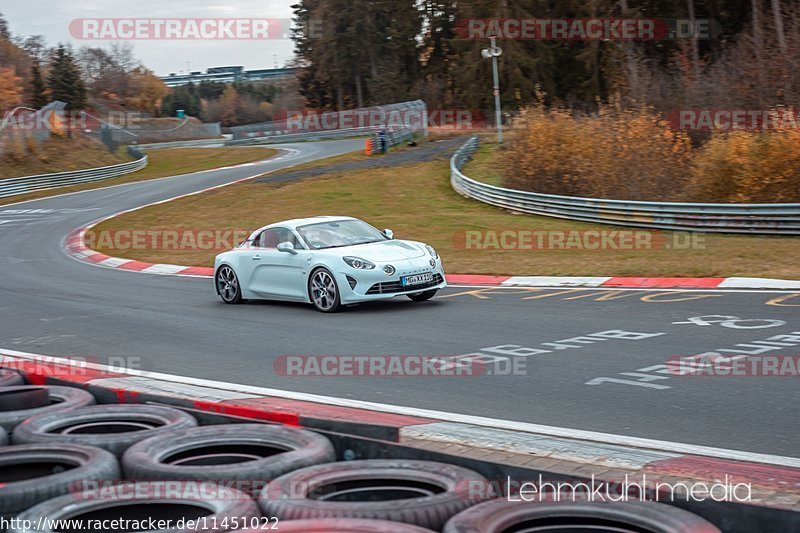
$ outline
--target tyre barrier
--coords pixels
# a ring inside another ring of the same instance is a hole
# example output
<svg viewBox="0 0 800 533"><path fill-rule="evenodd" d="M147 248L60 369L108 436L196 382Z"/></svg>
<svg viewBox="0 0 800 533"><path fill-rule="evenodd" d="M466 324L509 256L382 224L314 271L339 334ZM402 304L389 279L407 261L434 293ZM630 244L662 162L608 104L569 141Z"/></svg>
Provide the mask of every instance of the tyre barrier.
<svg viewBox="0 0 800 533"><path fill-rule="evenodd" d="M12 446L5 445L6 432L0 431L0 517L11 517L49 524L61 518L75 519L188 520L185 528L172 526L170 531L244 532L273 530L277 519L280 530L313 533L355 532L372 533L489 533L533 531L636 531L640 533L719 533L719 529L700 517L676 507L650 502L603 503L599 502L515 502L502 499L486 501L485 493L470 496L463 491L473 483L482 485L488 481L475 471L441 462L395 459L374 459L337 462L333 446L325 436L303 429L263 423L233 423L198 427L196 419L178 408L139 404L92 405L96 399L86 391L68 386L14 386L5 398L0 388L0 407L24 407L0 412L0 424L12 432ZM236 481L257 482L250 487L264 490L241 490ZM13 525L8 532L30 533Z"/></svg>
<svg viewBox="0 0 800 533"><path fill-rule="evenodd" d="M103 492L114 496L77 498L73 495L60 496L38 504L18 515L19 522L28 521L34 524L43 524L43 528L36 528L38 533L54 533L48 526L56 521L68 519L85 521L102 520L135 521L143 523L169 520L173 527L166 528L148 529L152 531L186 532L197 533L201 531L209 533L230 531L233 524L260 522L261 515L255 502L244 493L212 484L203 487L204 494L199 498L195 492L195 487L187 487L184 496L180 496L183 487L178 484L167 489L159 482L119 482ZM29 529L8 528L8 533L30 533Z"/></svg>
<svg viewBox="0 0 800 533"><path fill-rule="evenodd" d="M499 499L482 503L466 510L449 520L442 533L501 533L511 531L588 532L687 533L721 533L718 528L696 515L678 508L659 503L631 501L627 502L588 502L576 501L546 502L521 502Z"/></svg>
<svg viewBox="0 0 800 533"><path fill-rule="evenodd" d="M31 386L28 388L39 389L46 389L50 403L46 405L29 407L15 410L4 411L0 409L0 426L8 433L12 432L18 424L34 416L48 414L58 415L74 409L89 406L95 403L95 397L88 392L77 388L60 386Z"/></svg>
<svg viewBox="0 0 800 533"><path fill-rule="evenodd" d="M11 370L4 369L0 368L0 387L4 387L22 385L24 384L24 380L20 374Z"/></svg>
<svg viewBox="0 0 800 533"><path fill-rule="evenodd" d="M307 430L263 424L232 424L221 426L207 426L177 430L143 440L131 446L122 456L122 466L126 478L138 480L161 480L238 482L251 483L251 497L268 482L284 474L308 466L335 461L335 452L332 444L327 438Z"/></svg>
<svg viewBox="0 0 800 533"><path fill-rule="evenodd" d="M425 461L379 459L332 463L308 467L284 475L269 484L259 498L259 504L265 516L274 516L287 521L314 518L367 518L402 522L439 531L448 519L479 500L464 498L458 489L471 482L485 483L486 479L474 471L448 464Z"/></svg>
<svg viewBox="0 0 800 533"><path fill-rule="evenodd" d="M46 387L30 386L11 386L9 387L0 388L0 411L5 412L42 407L51 404L49 393Z"/></svg>
<svg viewBox="0 0 800 533"><path fill-rule="evenodd" d="M108 451L93 447L59 443L0 447L0 516L7 516L22 511L42 502L67 494L79 484L94 481L109 481L119 479L120 469L116 457Z"/></svg>
<svg viewBox="0 0 800 533"><path fill-rule="evenodd" d="M12 443L17 444L48 443L62 442L94 446L105 449L119 456L132 445L144 439L184 428L197 426L197 422L194 417L180 410L168 407L135 404L133 405L95 405L75 409L65 412L41 414L29 418L15 428L12 434Z"/></svg>

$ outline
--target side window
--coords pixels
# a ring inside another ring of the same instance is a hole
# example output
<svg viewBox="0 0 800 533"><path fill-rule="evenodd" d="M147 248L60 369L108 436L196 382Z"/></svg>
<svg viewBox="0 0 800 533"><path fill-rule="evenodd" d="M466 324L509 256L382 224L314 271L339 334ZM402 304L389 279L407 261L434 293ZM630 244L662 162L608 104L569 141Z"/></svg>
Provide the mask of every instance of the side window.
<svg viewBox="0 0 800 533"><path fill-rule="evenodd" d="M263 231L256 239L254 242L254 246L261 248L277 248L278 244L285 242L290 242L294 245L296 249L302 249L303 247L295 236L290 230L283 228L272 228Z"/></svg>
<svg viewBox="0 0 800 533"><path fill-rule="evenodd" d="M276 248L279 243L281 242L279 232L282 230L278 229L267 229L262 232L259 236L254 243L255 246L261 248Z"/></svg>

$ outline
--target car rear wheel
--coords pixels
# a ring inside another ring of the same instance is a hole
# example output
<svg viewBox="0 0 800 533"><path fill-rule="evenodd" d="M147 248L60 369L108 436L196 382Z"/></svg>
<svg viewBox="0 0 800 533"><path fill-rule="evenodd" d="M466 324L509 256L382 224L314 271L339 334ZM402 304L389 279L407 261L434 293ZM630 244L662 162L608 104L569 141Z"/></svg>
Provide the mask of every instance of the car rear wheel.
<svg viewBox="0 0 800 533"><path fill-rule="evenodd" d="M314 271L309 279L309 295L312 302L317 309L322 312L331 313L338 311L342 307L337 284L332 274L327 269L321 268Z"/></svg>
<svg viewBox="0 0 800 533"><path fill-rule="evenodd" d="M407 294L408 298L416 302L425 301L430 299L434 297L437 293L438 289L434 290L430 290L417 293Z"/></svg>
<svg viewBox="0 0 800 533"><path fill-rule="evenodd" d="M215 279L215 283L217 292L224 302L228 304L237 304L247 301L242 298L240 285L237 276L231 267L227 265L223 265L217 272Z"/></svg>

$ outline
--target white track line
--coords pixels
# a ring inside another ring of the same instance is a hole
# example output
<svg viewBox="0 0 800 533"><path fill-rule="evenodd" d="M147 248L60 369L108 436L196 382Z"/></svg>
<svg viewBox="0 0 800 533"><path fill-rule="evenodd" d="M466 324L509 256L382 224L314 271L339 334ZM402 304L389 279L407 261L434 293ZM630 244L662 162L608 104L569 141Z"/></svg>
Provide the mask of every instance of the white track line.
<svg viewBox="0 0 800 533"><path fill-rule="evenodd" d="M423 418L468 424L486 427L595 442L700 456L776 465L785 467L800 468L800 458L763 454L667 441L649 439L528 423L393 405L252 386L130 369L122 369L94 363L73 361L68 359L4 349L0 349L0 354L45 363L54 363L138 376L175 383L295 400Z"/></svg>

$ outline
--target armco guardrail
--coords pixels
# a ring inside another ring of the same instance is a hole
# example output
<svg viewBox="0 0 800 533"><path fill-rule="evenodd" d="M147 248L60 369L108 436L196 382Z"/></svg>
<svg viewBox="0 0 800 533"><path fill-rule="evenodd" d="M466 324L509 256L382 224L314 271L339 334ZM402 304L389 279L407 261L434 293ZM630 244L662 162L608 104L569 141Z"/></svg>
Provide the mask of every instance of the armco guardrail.
<svg viewBox="0 0 800 533"><path fill-rule="evenodd" d="M136 160L116 165L82 170L49 174L12 178L0 180L0 198L3 198L35 191L97 181L122 175L140 170L146 167L148 163L147 155L137 151L129 149L130 154L137 158Z"/></svg>
<svg viewBox="0 0 800 533"><path fill-rule="evenodd" d="M189 140L181 141L172 141L157 143L136 144L135 147L140 150L150 150L172 148L210 147L220 147L224 146L227 139L220 137L221 138Z"/></svg>
<svg viewBox="0 0 800 533"><path fill-rule="evenodd" d="M229 140L225 142L225 146L235 146L259 144L271 144L332 139L337 139L370 135L380 129L379 127L367 127L363 128L353 128L333 130L328 130L294 133L265 134L248 138Z"/></svg>
<svg viewBox="0 0 800 533"><path fill-rule="evenodd" d="M454 190L463 195L485 203L519 212L582 221L616 225L687 231L750 234L800 235L800 204L744 204L649 202L575 197L535 193L504 188L482 183L465 176L461 171L478 147L478 137L472 137L451 157L451 183Z"/></svg>

